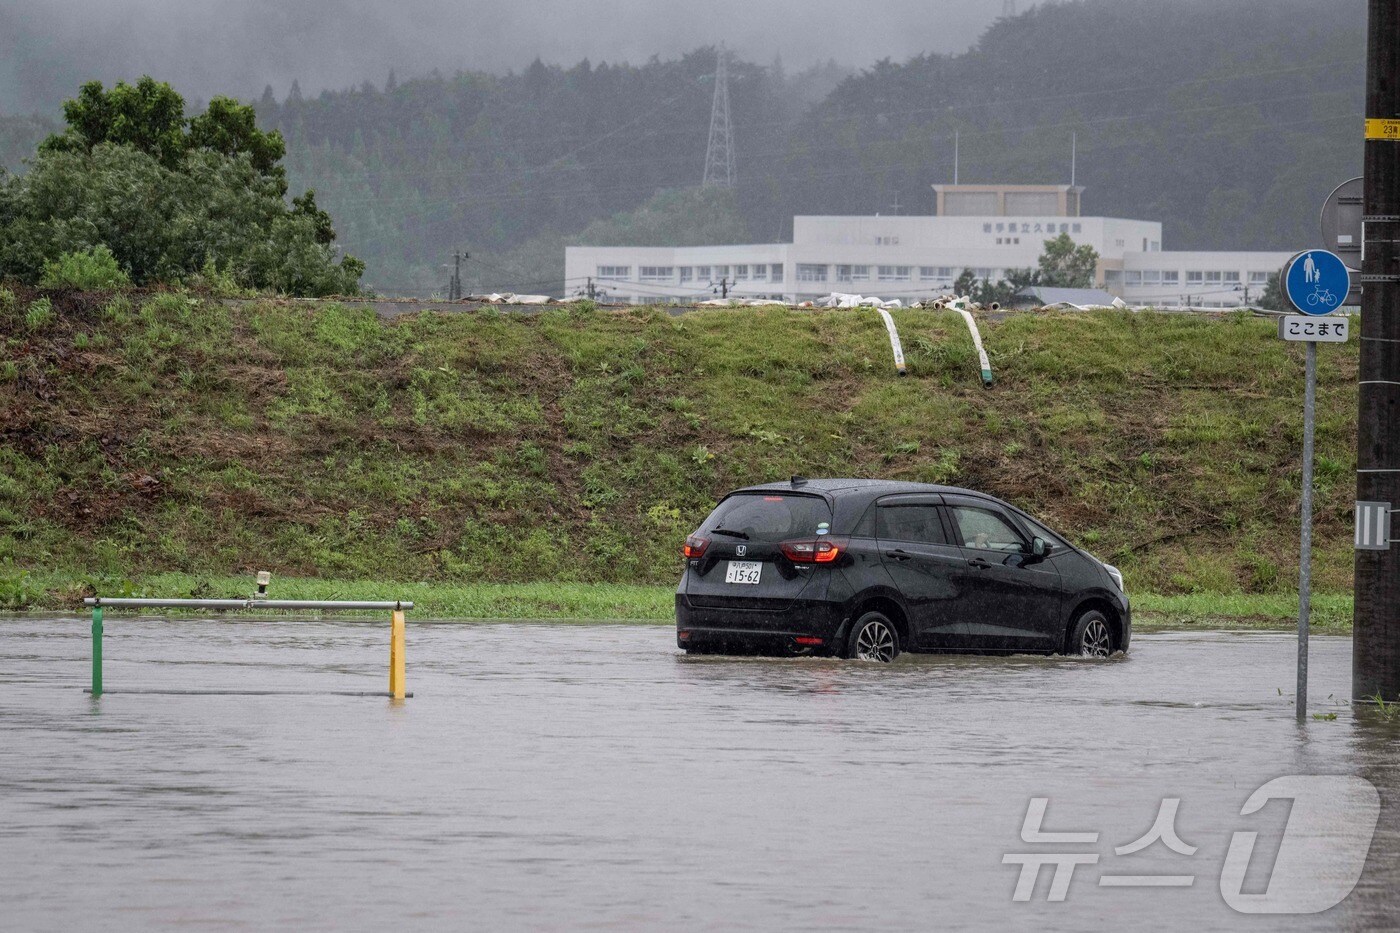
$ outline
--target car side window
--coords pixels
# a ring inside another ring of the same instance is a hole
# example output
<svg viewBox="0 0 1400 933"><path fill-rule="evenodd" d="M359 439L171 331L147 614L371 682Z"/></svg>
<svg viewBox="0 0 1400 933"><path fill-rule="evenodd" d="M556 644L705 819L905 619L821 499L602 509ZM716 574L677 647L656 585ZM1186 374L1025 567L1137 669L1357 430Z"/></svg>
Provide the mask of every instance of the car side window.
<svg viewBox="0 0 1400 933"><path fill-rule="evenodd" d="M1023 550L1023 540L1010 524L997 514L989 510L970 506L954 505L952 509L962 539L961 546L974 549L1007 552L1018 552Z"/></svg>
<svg viewBox="0 0 1400 933"><path fill-rule="evenodd" d="M1043 538L1046 542L1060 548L1066 547L1062 538L1037 521L1023 515L1021 521L1030 534Z"/></svg>
<svg viewBox="0 0 1400 933"><path fill-rule="evenodd" d="M877 509L877 536L882 540L932 544L948 544L936 504L896 504L891 505L880 505Z"/></svg>

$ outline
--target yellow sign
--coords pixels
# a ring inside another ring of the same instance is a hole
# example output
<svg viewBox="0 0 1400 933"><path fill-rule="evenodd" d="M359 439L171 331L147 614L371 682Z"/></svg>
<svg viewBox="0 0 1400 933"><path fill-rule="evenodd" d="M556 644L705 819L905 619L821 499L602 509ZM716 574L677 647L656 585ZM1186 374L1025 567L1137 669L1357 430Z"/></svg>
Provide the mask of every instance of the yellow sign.
<svg viewBox="0 0 1400 933"><path fill-rule="evenodd" d="M1366 119L1365 124L1365 138L1369 140L1375 139L1380 140L1400 140L1400 120L1392 119Z"/></svg>

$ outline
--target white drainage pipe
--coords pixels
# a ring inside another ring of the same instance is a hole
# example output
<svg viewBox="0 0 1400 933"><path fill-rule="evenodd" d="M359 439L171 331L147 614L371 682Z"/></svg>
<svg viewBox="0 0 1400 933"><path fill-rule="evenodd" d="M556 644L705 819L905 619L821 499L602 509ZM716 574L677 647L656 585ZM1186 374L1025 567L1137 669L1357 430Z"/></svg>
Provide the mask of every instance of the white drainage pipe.
<svg viewBox="0 0 1400 933"><path fill-rule="evenodd" d="M901 342L893 319L887 310L880 308L875 308L882 317L889 336L895 364L899 376L907 376L906 364Z"/></svg>
<svg viewBox="0 0 1400 933"><path fill-rule="evenodd" d="M955 308L962 316L966 322L979 357L981 372L981 377L984 387L990 387L993 381L993 377L988 357L983 346L976 323L972 315L968 310L961 308Z"/></svg>

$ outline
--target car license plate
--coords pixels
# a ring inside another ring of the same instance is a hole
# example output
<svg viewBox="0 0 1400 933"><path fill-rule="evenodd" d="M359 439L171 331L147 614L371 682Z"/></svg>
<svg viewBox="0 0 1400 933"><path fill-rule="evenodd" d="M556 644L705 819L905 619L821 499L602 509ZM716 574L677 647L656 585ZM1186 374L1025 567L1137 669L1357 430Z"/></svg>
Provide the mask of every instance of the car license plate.
<svg viewBox="0 0 1400 933"><path fill-rule="evenodd" d="M760 582L762 563L757 561L729 561L726 569L725 582L731 584L756 584Z"/></svg>

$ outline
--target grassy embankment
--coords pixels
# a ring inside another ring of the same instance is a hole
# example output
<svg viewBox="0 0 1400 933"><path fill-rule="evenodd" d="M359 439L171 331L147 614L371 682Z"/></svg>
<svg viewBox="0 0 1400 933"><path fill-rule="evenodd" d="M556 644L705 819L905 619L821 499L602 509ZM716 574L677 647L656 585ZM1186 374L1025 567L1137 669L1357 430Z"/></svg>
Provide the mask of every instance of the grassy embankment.
<svg viewBox="0 0 1400 933"><path fill-rule="evenodd" d="M12 608L73 606L85 592L241 593L252 569L274 570L279 594L415 590L426 615L665 618L678 543L725 488L794 474L878 476L972 485L1024 505L1123 570L1140 606L1169 620L1286 619L1295 581L1301 397L1301 351L1276 339L1269 323L1241 315L1218 318L1119 313L1018 315L983 326L998 383L984 391L962 320L947 312L897 311L912 378L895 378L881 321L872 311L716 310L673 317L651 308L616 314L566 307L527 317L495 312L409 315L386 323L356 308L265 303L233 308L175 293L155 297L0 294L0 605ZM1315 575L1329 620L1344 621L1349 580L1356 357L1354 347L1327 348L1320 355Z"/></svg>
<svg viewBox="0 0 1400 933"><path fill-rule="evenodd" d="M287 599L402 599L415 602L412 620L511 620L672 624L674 586L576 583L400 583L354 582L298 578L273 580L272 596ZM1290 594L1229 594L1193 593L1176 595L1140 594L1133 596L1135 626L1138 631L1206 629L1288 629L1296 624L1297 598ZM252 592L250 578L161 573L127 582L121 590L103 589L104 595L242 597ZM76 596L89 590L91 580L81 575L36 573L23 577L24 594L10 593L9 604L63 610L76 610ZM1313 631L1349 634L1352 614L1350 595L1322 594L1313 596Z"/></svg>

